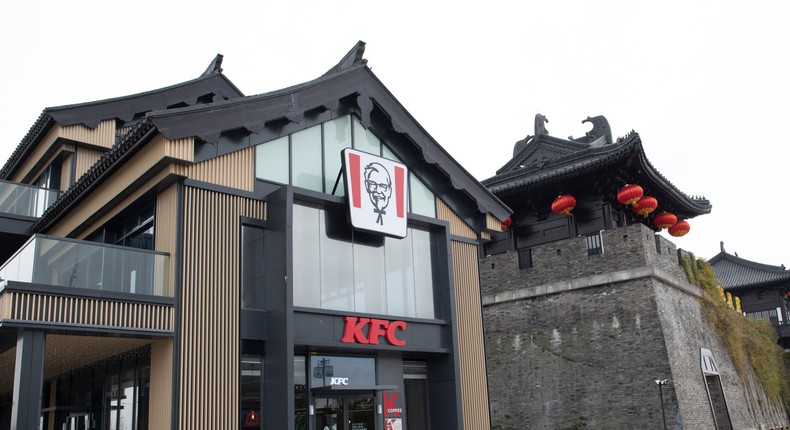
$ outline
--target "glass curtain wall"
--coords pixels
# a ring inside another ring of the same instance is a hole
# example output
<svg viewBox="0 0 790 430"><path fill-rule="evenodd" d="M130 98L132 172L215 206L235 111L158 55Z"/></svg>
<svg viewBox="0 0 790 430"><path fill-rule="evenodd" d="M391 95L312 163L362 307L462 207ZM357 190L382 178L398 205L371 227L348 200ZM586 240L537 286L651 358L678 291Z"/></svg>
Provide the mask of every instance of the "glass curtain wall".
<svg viewBox="0 0 790 430"><path fill-rule="evenodd" d="M338 196L344 195L344 186L341 173L341 151L345 148L353 148L400 162L402 162L377 136L363 126L355 116L347 115L305 129L256 146L256 178L268 181L293 185L315 191ZM409 181L410 188L409 207L410 212L431 217L436 217L435 196L413 172Z"/></svg>
<svg viewBox="0 0 790 430"><path fill-rule="evenodd" d="M435 235L427 230L413 227L409 228L407 237L403 239L368 235L340 228L337 224L344 225L342 216L333 216L332 211L342 212L341 208L332 210L294 204L293 250L294 260L294 305L303 307L432 319L436 317L434 302L434 264L437 264L438 254Z"/></svg>

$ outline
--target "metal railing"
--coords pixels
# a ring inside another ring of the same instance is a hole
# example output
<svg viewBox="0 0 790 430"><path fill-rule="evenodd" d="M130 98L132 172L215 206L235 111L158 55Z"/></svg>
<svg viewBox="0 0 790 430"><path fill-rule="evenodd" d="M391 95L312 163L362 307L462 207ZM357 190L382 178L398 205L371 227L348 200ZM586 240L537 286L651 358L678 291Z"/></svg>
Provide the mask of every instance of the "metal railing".
<svg viewBox="0 0 790 430"><path fill-rule="evenodd" d="M169 255L162 253L113 245L40 235L35 235L0 268L0 278L4 281L14 281L68 288L78 288L102 291L172 297L172 291L169 284Z"/></svg>
<svg viewBox="0 0 790 430"><path fill-rule="evenodd" d="M8 213L18 215L33 217L40 217L49 206L56 201L59 195L59 190L45 188L5 181L0 181L0 213Z"/></svg>

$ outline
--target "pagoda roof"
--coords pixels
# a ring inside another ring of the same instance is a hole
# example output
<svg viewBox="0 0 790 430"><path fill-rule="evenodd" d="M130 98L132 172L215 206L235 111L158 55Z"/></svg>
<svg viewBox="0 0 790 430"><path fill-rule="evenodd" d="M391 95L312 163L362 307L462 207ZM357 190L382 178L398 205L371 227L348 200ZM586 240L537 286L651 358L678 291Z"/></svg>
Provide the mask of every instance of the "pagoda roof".
<svg viewBox="0 0 790 430"><path fill-rule="evenodd" d="M415 120L372 72L363 57L365 42L359 41L340 62L319 78L297 85L267 93L181 108L149 112L143 120L131 130L48 209L33 227L33 231L42 231L77 201L87 191L108 177L132 153L141 147L153 133L157 132L169 139L195 137L208 143L216 143L223 132L244 129L252 133L261 132L267 125L283 121L304 123L306 112L322 109L338 111L343 99L354 97L360 109L361 123L366 127L370 127L370 116L375 106L387 115L395 132L405 136L418 148L422 159L438 168L445 178L444 182L473 201L474 209L483 214L490 213L502 221L513 212L450 156Z"/></svg>
<svg viewBox="0 0 790 430"><path fill-rule="evenodd" d="M497 171L496 175L481 182L500 198L554 185L559 185L602 172L609 178L616 178L620 187L626 183L636 183L643 187L645 194L657 197L662 208L672 211L682 219L710 213L712 206L706 198L689 196L681 191L656 169L647 158L639 134L633 131L613 142L606 118L600 116L586 119L582 122L593 122L593 130L583 137L563 139L549 135L542 123L547 120L540 114L536 118L536 134L516 143L513 158Z"/></svg>
<svg viewBox="0 0 790 430"><path fill-rule="evenodd" d="M198 78L162 88L135 94L84 103L45 108L39 117L0 171L0 179L7 179L19 164L55 124L66 126L80 124L90 128L96 128L101 121L112 119L119 121L120 128L138 124L147 113L162 110L242 97L243 93L226 77L222 73L221 65L223 56L218 54Z"/></svg>
<svg viewBox="0 0 790 430"><path fill-rule="evenodd" d="M722 245L722 251L718 254L709 260L716 274L716 276L725 290L768 285L774 283L785 282L790 283L790 271L783 266L776 266L753 262L725 252Z"/></svg>

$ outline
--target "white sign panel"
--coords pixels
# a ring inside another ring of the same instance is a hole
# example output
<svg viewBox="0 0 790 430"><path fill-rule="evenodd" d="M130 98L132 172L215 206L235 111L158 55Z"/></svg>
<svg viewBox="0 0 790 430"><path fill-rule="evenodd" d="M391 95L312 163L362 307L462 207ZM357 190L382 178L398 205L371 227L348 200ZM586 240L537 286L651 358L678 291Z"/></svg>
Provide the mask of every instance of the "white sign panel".
<svg viewBox="0 0 790 430"><path fill-rule="evenodd" d="M343 152L345 183L351 224L354 228L402 238L407 235L407 220L406 201L408 194L408 170L403 164L364 152L346 148Z"/></svg>

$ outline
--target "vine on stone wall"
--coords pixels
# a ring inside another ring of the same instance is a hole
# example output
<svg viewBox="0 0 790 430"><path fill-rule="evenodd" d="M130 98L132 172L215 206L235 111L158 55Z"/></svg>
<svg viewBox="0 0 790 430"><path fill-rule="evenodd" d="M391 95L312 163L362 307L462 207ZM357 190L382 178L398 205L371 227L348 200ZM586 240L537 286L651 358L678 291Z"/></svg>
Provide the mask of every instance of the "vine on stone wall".
<svg viewBox="0 0 790 430"><path fill-rule="evenodd" d="M712 267L707 261L695 258L693 254L681 257L681 264L690 282L704 289L704 295L701 301L703 311L709 320L719 338L722 339L730 354L737 371L743 381L746 370L746 359L750 364L769 398L775 401L783 401L786 406L790 406L790 388L787 380L783 349L777 344L778 334L772 325L761 319L742 317L740 313L731 310L726 300L722 300L723 292Z"/></svg>

